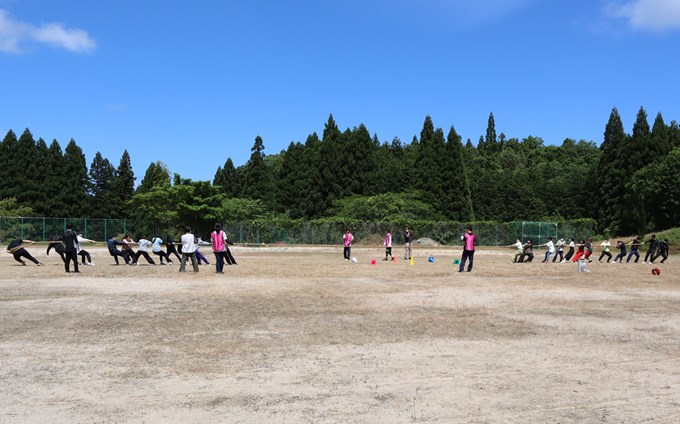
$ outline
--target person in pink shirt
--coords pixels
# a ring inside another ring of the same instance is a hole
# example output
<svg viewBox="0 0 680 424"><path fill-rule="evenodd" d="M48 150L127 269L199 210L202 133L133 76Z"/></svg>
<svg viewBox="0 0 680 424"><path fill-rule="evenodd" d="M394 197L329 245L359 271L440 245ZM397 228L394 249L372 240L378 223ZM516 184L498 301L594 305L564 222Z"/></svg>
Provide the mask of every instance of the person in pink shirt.
<svg viewBox="0 0 680 424"><path fill-rule="evenodd" d="M466 262L469 258L469 264L467 270L469 273L472 269L475 249L476 237L477 237L470 226L467 226L465 234L461 237L464 244L463 248L463 252L459 268L459 272L463 272L465 267Z"/></svg>
<svg viewBox="0 0 680 424"><path fill-rule="evenodd" d="M343 238L344 252L344 259L348 261L350 260L351 252L351 244L354 238L349 229L347 229L345 233Z"/></svg>
<svg viewBox="0 0 680 424"><path fill-rule="evenodd" d="M395 260L392 254L392 237L391 232L387 229L384 243L385 249L385 256L384 261L387 261L389 256L391 260Z"/></svg>

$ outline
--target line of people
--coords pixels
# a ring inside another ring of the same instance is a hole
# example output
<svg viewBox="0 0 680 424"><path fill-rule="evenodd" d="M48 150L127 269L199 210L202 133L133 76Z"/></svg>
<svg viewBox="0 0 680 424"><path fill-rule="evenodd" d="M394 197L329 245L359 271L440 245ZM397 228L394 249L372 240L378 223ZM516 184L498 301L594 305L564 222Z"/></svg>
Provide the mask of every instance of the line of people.
<svg viewBox="0 0 680 424"><path fill-rule="evenodd" d="M511 262L516 263L532 262L534 257L533 248L546 246L547 250L542 263L549 263L551 255L553 264L559 259L559 263L576 262L583 258L592 263L593 245L592 238L582 240L577 244L572 238L567 242L561 237L555 244L552 237L548 237L548 242L535 246L531 237L523 244L518 238L515 243L506 247L513 247L517 249ZM644 244L650 245L642 264L651 263L662 256L661 264L667 260L669 252L668 238L659 243L654 233L649 240L642 242L640 235L627 244L618 240L616 247L621 251L614 259L613 263L621 263L625 257L628 264L634 255L636 264L640 257L639 249ZM606 239L600 245L603 249L597 262L602 262L605 257L608 264L612 258L610 241ZM630 246L630 253L627 252L627 246Z"/></svg>
<svg viewBox="0 0 680 424"><path fill-rule="evenodd" d="M187 262L191 261L194 272L198 272L198 266L202 263L209 264L208 260L200 251L200 246L211 246L216 259L216 273L223 274L224 264L238 265L228 246L234 244L222 229L220 224L215 224L214 230L211 234L211 242L206 242L192 233L190 227L186 227L179 243L169 234L164 241L159 235L149 240L144 236L135 241L131 238L130 234L125 234L119 242L114 235L107 240L107 247L110 255L114 258L116 265L120 264L119 258L123 258L126 265L136 266L142 256L151 265L157 264L149 254L149 250L159 258L161 265L171 265L173 254L180 262L180 272L184 272ZM52 236L46 250L47 257L53 249L60 257L64 263L66 272L71 272L69 264L73 263L75 273L79 273L78 256L82 258L82 265L94 266L90 253L81 247L81 243L89 242L94 244L95 241L82 237L82 232L73 230L73 225L69 223L64 234ZM32 256L24 247L36 242L28 239L17 239L10 242L7 248L7 252L13 255L15 260L21 264L26 266L25 258L39 266L44 265ZM137 246L136 252L132 246ZM179 252L176 246L181 246ZM161 249L164 244L165 250Z"/></svg>

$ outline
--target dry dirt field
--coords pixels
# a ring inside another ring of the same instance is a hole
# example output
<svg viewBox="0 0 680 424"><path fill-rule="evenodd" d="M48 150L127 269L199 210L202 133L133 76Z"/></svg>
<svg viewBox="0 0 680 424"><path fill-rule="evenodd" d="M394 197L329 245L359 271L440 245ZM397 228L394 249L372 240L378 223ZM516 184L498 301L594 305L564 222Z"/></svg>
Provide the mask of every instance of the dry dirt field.
<svg viewBox="0 0 680 424"><path fill-rule="evenodd" d="M460 249L416 247L413 267L407 261L381 262L382 248L354 247L357 264L342 260L342 247L234 247L233 252L240 265L225 268L225 275L215 275L213 265L201 267L200 273L178 273L178 266L116 266L103 248L91 249L96 265L76 274L65 274L58 256L44 256L45 247L33 246L27 249L48 266L20 266L6 253L0 261L0 423L404 423L680 423L680 256L671 256L659 277L652 276L650 264L589 264L587 273L578 273L576 264L510 264L511 250L479 249L473 273L458 273L451 261L460 256Z"/></svg>

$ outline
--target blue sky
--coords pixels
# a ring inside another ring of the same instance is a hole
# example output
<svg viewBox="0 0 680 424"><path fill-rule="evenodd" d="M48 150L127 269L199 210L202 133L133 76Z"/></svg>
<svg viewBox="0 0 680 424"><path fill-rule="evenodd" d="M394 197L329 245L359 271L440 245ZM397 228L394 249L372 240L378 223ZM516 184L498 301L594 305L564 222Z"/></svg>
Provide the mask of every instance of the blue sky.
<svg viewBox="0 0 680 424"><path fill-rule="evenodd" d="M0 0L1 137L10 129L20 135L26 127L49 143L56 138L64 148L72 137L84 151L88 165L98 150L116 166L125 148L129 151L139 184L149 163L161 160L174 172L195 180L209 180L229 156L237 166L247 162L256 135L263 137L266 155L279 153L292 141L304 141L311 132L321 133L330 113L342 130L363 124L383 142L398 137L405 143L420 132L426 114L446 132L453 125L464 140L485 134L489 112L494 112L497 133L504 132L508 138L540 137L548 144L561 144L565 138L592 140L599 145L612 107L617 107L629 133L640 105L648 111L650 126L659 111L667 122L680 119L678 76L680 65L680 0L374 0L184 1L160 0L100 2L94 1Z"/></svg>

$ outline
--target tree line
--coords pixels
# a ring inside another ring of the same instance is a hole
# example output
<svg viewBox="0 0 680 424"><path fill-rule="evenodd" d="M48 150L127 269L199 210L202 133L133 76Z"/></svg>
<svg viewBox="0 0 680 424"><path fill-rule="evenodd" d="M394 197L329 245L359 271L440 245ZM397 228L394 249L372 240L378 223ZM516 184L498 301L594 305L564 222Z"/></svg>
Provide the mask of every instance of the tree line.
<svg viewBox="0 0 680 424"><path fill-rule="evenodd" d="M330 115L321 136L312 132L304 142L293 142L278 154L266 155L263 138L256 136L248 162L236 167L230 157L216 171L213 181L195 181L172 173L162 161L151 163L137 186L128 151L124 152L117 167L97 152L88 169L82 149L72 139L63 151L56 139L49 145L42 139L35 140L27 128L19 138L11 129L0 144L0 196L7 214L14 207L41 216L127 218L146 228L175 228L186 223L207 231L213 222L317 220L408 223L413 220L461 222L486 221L559 221L589 218L597 221L598 231L612 235L629 234L677 226L680 221L680 130L676 121L666 125L660 112L650 129L644 107L639 110L631 135L625 132L618 110L614 108L606 125L603 140L599 147L593 141L565 139L561 145L545 145L541 137L507 138L504 133L497 134L493 113L489 115L487 130L474 145L469 138L465 143L452 125L446 132L426 116L419 136L404 144L398 137L382 142L363 125L341 131Z"/></svg>

